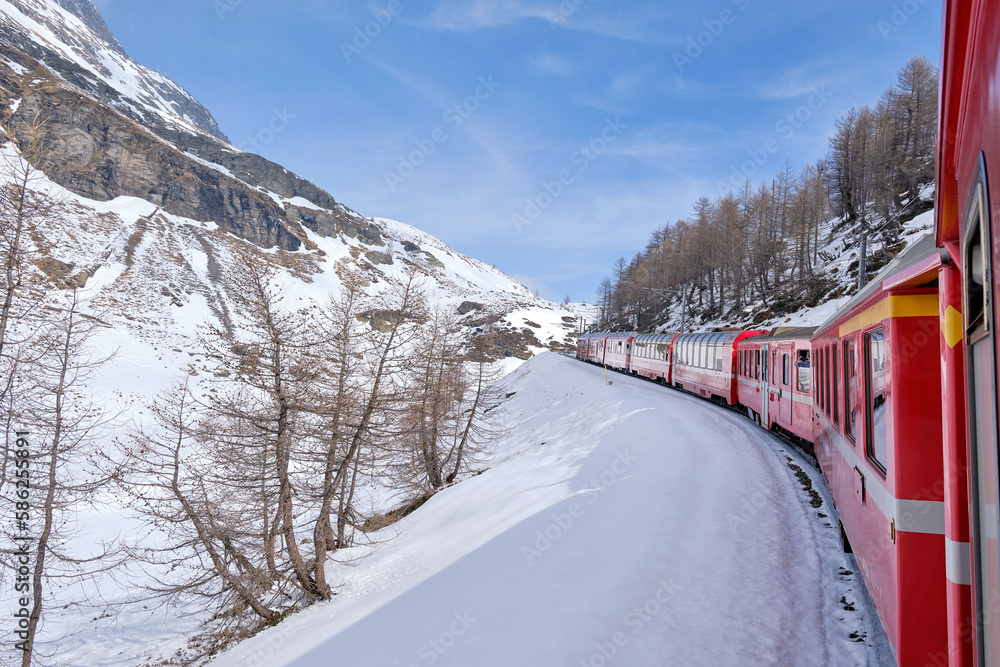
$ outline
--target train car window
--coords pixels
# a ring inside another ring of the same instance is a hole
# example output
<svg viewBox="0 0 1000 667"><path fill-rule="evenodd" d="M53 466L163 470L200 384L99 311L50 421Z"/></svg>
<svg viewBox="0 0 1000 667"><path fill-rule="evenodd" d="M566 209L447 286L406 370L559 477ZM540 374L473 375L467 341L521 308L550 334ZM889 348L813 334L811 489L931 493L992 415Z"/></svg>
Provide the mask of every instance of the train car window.
<svg viewBox="0 0 1000 667"><path fill-rule="evenodd" d="M825 377L826 375L825 364L827 348L821 348L819 351L818 383L819 405L821 410L824 410L827 401Z"/></svg>
<svg viewBox="0 0 1000 667"><path fill-rule="evenodd" d="M844 423L845 433L852 441L856 439L857 405L857 394L855 385L856 379L856 353L854 340L844 340L843 345L844 369L844 389L845 393L844 410Z"/></svg>
<svg viewBox="0 0 1000 667"><path fill-rule="evenodd" d="M783 354L782 371L782 385L786 386L790 384L790 355L786 353L787 354Z"/></svg>
<svg viewBox="0 0 1000 667"><path fill-rule="evenodd" d="M817 359L815 391L816 393L816 403L820 410L822 410L823 399L822 392L822 368L823 350L821 348L817 350Z"/></svg>
<svg viewBox="0 0 1000 667"><path fill-rule="evenodd" d="M759 380L760 378L760 360L761 352L759 349L755 351L754 374L754 379Z"/></svg>
<svg viewBox="0 0 1000 667"><path fill-rule="evenodd" d="M797 388L800 393L807 394L811 394L811 377L810 354L810 350L799 350L796 363L797 383Z"/></svg>
<svg viewBox="0 0 1000 667"><path fill-rule="evenodd" d="M984 239L986 227L983 223L983 198L982 187L980 183L973 194L973 203L968 216L965 255L965 286L964 291L966 331L971 343L987 334L990 330L990 323L986 317L989 279L988 243Z"/></svg>
<svg viewBox="0 0 1000 667"><path fill-rule="evenodd" d="M887 472L888 456L887 426L888 414L888 404L886 392L885 359L886 343L883 329L877 329L865 335L865 368L867 440L866 448L868 457L883 473Z"/></svg>
<svg viewBox="0 0 1000 667"><path fill-rule="evenodd" d="M829 375L830 377L830 349L828 346L823 348L823 394L824 398L823 403L823 408L827 415L830 415L830 405L831 401Z"/></svg>
<svg viewBox="0 0 1000 667"><path fill-rule="evenodd" d="M716 368L717 371L722 371L724 366L725 348L720 345L717 349Z"/></svg>
<svg viewBox="0 0 1000 667"><path fill-rule="evenodd" d="M831 348L832 358L831 369L832 367L832 389L833 417L835 425L839 426L840 422L839 380L838 359L838 347L835 343Z"/></svg>
<svg viewBox="0 0 1000 667"><path fill-rule="evenodd" d="M993 659L1000 651L1000 615L993 613L1000 576L1000 561L997 557L999 525L996 512L1000 502L998 487L998 426L996 335L993 330L996 313L994 286L993 244L997 243L996 230L990 216L991 206L984 155L981 155L976 184L971 194L965 218L963 293L967 351L966 363L968 394L968 436L972 461L972 481L975 573L974 586L978 623L981 627L979 652L981 661L993 665L998 663Z"/></svg>

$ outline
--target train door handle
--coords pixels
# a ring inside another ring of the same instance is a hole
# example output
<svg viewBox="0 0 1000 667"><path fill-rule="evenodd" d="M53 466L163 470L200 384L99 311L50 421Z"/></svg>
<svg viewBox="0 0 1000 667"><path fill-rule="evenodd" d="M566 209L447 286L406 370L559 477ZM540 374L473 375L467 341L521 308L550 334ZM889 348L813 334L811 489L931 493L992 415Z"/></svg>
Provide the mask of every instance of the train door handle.
<svg viewBox="0 0 1000 667"><path fill-rule="evenodd" d="M858 474L855 480L856 484L856 493L860 496L861 504L866 506L866 495L865 476L859 468L855 467L854 471Z"/></svg>

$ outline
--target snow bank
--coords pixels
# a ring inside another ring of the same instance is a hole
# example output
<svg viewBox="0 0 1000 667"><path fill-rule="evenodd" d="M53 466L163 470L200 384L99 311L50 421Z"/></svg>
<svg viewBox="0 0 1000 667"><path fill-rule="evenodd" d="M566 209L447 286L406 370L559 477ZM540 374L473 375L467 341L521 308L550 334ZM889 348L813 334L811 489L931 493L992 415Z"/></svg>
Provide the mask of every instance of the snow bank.
<svg viewBox="0 0 1000 667"><path fill-rule="evenodd" d="M491 470L439 494L412 516L384 533L384 543L357 567L330 566L330 580L340 582L337 599L294 616L215 660L213 667L349 665L353 667L445 665L487 667L722 665L868 665L887 652L875 612L854 580L852 559L837 549L835 512L820 479L815 482L826 502L818 511L788 465L794 461L805 467L802 457L742 417L692 397L617 374L607 386L603 370L558 355L546 354L527 362L504 381L511 431L495 445Z"/></svg>

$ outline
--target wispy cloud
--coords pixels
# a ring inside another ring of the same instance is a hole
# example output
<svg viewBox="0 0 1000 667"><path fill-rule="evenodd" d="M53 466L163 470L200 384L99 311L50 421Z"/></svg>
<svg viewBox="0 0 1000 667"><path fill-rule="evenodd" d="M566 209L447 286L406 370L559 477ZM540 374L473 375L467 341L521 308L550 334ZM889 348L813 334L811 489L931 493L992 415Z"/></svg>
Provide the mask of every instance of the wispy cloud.
<svg viewBox="0 0 1000 667"><path fill-rule="evenodd" d="M635 89L642 79L642 74L636 71L617 74L614 78L611 84L611 93L618 95L630 95Z"/></svg>
<svg viewBox="0 0 1000 667"><path fill-rule="evenodd" d="M528 3L521 0L476 0L472 2L443 2L427 17L417 22L418 27L433 30L467 32L483 29L512 25L526 19L537 19L549 21L554 15L554 8L543 3Z"/></svg>
<svg viewBox="0 0 1000 667"><path fill-rule="evenodd" d="M617 5L611 5L611 14L601 11L602 6L594 0L477 0L471 2L459 0L441 0L437 8L426 17L413 24L426 30L467 32L513 25L525 20L539 20L547 22L552 28L588 32L610 38L627 41L661 45L673 44L676 40L666 37L665 31L657 29L655 24L671 18L676 10L659 8L623 13Z"/></svg>
<svg viewBox="0 0 1000 667"><path fill-rule="evenodd" d="M812 88L820 83L828 83L830 70L837 70L830 61L825 60L818 62L800 64L785 70L772 81L757 87L757 93L761 98L769 100L779 100L795 98L799 97L810 92Z"/></svg>
<svg viewBox="0 0 1000 667"><path fill-rule="evenodd" d="M579 71L579 66L572 61L566 58L548 53L543 52L537 56L529 58L529 65L531 69L535 74L544 75L551 75L563 77L567 77L572 76Z"/></svg>

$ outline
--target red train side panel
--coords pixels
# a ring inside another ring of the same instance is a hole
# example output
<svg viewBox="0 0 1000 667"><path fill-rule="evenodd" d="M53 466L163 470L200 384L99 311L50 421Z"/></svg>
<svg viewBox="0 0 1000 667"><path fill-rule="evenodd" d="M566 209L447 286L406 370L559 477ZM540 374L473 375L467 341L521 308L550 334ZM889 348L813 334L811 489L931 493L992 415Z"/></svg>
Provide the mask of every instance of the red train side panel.
<svg viewBox="0 0 1000 667"><path fill-rule="evenodd" d="M844 527L900 667L923 666L948 650L945 521L939 342L939 302L936 281L943 259L929 235L903 253L873 282L820 329L812 342L816 456L826 477Z"/></svg>
<svg viewBox="0 0 1000 667"><path fill-rule="evenodd" d="M1000 666L1000 511L1000 465L998 447L998 330L1000 311L995 306L1000 289L1000 231L1000 193L996 185L1000 169L1000 27L994 2L987 0L948 0L945 4L939 128L936 233L939 247L946 248L956 264L955 270L942 269L942 355L947 453L949 618L950 643L948 653L951 664L970 664L970 653L976 665L990 667Z"/></svg>

